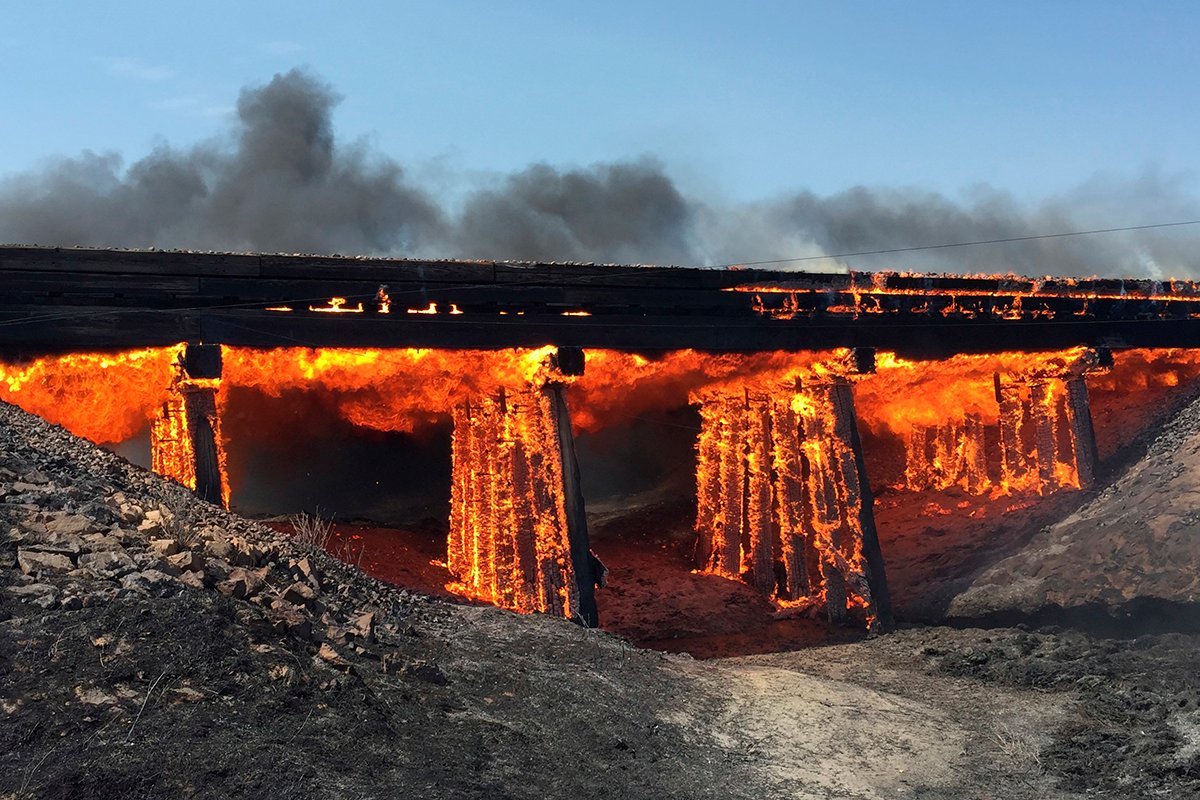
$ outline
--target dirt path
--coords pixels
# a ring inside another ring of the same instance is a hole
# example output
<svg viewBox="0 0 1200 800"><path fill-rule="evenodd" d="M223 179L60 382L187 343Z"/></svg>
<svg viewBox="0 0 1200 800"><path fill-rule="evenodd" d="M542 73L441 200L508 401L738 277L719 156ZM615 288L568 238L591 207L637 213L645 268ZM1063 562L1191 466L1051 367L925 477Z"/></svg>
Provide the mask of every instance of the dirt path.
<svg viewBox="0 0 1200 800"><path fill-rule="evenodd" d="M918 659L893 661L892 651L872 653L869 643L811 649L801 652L703 662L698 676L709 696L723 699L724 709L706 723L721 748L741 753L745 761L779 797L877 799L908 797L937 798L1069 798L1078 796L1058 790L1040 768L1039 752L1066 713L1063 698L924 674Z"/></svg>

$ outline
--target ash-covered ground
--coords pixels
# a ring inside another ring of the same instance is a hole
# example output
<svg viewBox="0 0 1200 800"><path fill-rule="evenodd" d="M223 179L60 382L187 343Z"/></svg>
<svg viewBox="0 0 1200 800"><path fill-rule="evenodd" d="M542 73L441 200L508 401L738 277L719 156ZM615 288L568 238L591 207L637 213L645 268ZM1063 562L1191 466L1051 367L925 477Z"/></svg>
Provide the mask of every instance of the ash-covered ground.
<svg viewBox="0 0 1200 800"><path fill-rule="evenodd" d="M1104 630L911 627L891 636L771 654L705 660L638 649L614 635L556 620L443 602L383 584L269 529L186 497L178 487L10 406L0 410L0 797L280 797L949 798L1194 797L1200 795L1200 636L1178 632L1187 606L1161 606L1157 632L1139 632L1140 619Z"/></svg>

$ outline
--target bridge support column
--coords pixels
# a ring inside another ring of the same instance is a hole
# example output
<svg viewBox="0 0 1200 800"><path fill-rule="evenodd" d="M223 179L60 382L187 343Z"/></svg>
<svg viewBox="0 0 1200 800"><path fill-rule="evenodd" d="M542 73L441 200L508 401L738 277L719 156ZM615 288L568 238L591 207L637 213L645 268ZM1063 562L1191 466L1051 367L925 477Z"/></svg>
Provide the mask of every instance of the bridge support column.
<svg viewBox="0 0 1200 800"><path fill-rule="evenodd" d="M551 379L543 384L501 389L493 394L473 396L454 408L452 450L453 475L447 566L459 581L456 588L468 595L520 612L540 612L574 619L594 628L598 623L593 570L573 439L562 379ZM557 363L551 374L568 371Z"/></svg>
<svg viewBox="0 0 1200 800"><path fill-rule="evenodd" d="M873 500L867 480L850 384L842 378L830 382L792 387L769 393L761 388L706 392L698 397L702 423L698 446L697 566L702 570L746 581L786 606L824 606L831 621L845 620L848 604L864 606L872 631L889 631L893 623L882 555L874 525Z"/></svg>
<svg viewBox="0 0 1200 800"><path fill-rule="evenodd" d="M1094 486L1098 459L1085 380L1081 373L1051 376L1015 377L1006 381L996 380L1000 430L1002 482L1005 487L1048 494L1063 487L1088 488Z"/></svg>
<svg viewBox="0 0 1200 800"><path fill-rule="evenodd" d="M221 376L221 351L219 345L196 345L188 344L175 367L177 372L158 416L151 423L151 451L152 469L163 476L175 480L195 492L201 498L218 505L227 505L229 488L225 477L223 448L221 441L217 399Z"/></svg>

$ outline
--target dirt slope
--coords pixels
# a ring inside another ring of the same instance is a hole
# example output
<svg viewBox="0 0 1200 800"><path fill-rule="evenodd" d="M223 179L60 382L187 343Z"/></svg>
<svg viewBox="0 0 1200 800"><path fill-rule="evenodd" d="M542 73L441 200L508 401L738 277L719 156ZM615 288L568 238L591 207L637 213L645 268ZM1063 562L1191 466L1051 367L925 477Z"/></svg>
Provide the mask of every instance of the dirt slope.
<svg viewBox="0 0 1200 800"><path fill-rule="evenodd" d="M1185 797L1200 784L1200 748L1193 745L1198 694L1188 685L1195 642L1166 643L1152 670L1135 659L1125 670L1167 678L1129 694L1129 704L1104 705L1079 687L1119 681L1100 665L1114 651L1027 634L915 630L873 641L771 656L711 661L637 650L615 637L555 620L443 603L385 586L266 528L179 496L177 488L11 407L0 410L0 797L95 798L221 797L676 798L947 798Z"/></svg>
<svg viewBox="0 0 1200 800"><path fill-rule="evenodd" d="M1127 603L1157 600L1190 605L1200 600L1200 401L1194 401L1162 429L1143 456L1107 488L1060 521L1042 530L1023 549L983 570L949 605L950 616L973 617L1014 610L1032 612L1047 606L1074 608L1092 605L1120 611Z"/></svg>

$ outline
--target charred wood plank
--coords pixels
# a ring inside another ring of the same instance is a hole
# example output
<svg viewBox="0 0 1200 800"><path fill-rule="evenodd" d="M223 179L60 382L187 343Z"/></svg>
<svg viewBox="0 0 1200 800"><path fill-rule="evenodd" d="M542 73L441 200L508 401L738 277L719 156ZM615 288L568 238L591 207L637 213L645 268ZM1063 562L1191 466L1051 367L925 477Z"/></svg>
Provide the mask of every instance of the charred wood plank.
<svg viewBox="0 0 1200 800"><path fill-rule="evenodd" d="M1056 466L1057 460L1057 440L1055 425L1057 410L1053 402L1053 396L1047 381L1034 381L1030 387L1030 409L1034 425L1036 461L1039 481L1039 491L1044 494L1053 491L1057 486Z"/></svg>
<svg viewBox="0 0 1200 800"><path fill-rule="evenodd" d="M873 496L867 474L851 387L847 381L838 381L832 388L832 398L837 419L837 427L846 434L853 454L853 463L858 492L857 514L862 539L861 543L862 553L865 560L866 581L870 592L871 609L874 615L874 632L885 633L894 630L894 621L882 550L879 541L873 511Z"/></svg>
<svg viewBox="0 0 1200 800"><path fill-rule="evenodd" d="M595 598L595 582L599 576L594 574L588 533L585 507L569 412L562 383L547 384L546 390L550 395L553 406L555 432L557 436L562 467L563 494L571 563L577 590L578 603L581 622L588 627L594 628L599 626L599 616Z"/></svg>
<svg viewBox="0 0 1200 800"><path fill-rule="evenodd" d="M1071 432L1071 439L1080 487L1086 489L1094 487L1099 459L1085 378L1077 375L1066 380L1068 422Z"/></svg>

